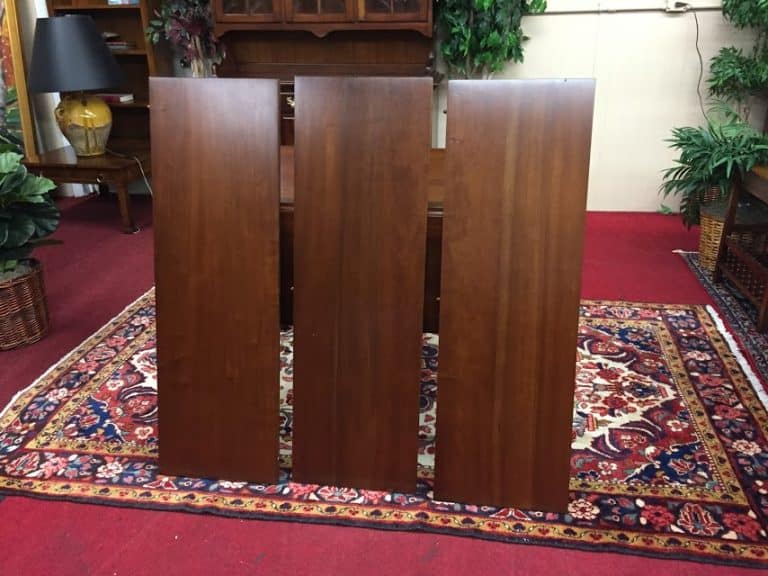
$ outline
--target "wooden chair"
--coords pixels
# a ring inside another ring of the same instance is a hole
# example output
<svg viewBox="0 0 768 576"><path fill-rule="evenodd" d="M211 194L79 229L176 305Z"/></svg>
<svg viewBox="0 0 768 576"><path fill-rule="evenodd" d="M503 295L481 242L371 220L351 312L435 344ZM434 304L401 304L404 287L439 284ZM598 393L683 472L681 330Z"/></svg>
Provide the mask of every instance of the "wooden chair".
<svg viewBox="0 0 768 576"><path fill-rule="evenodd" d="M768 178L768 172L762 175L751 171L744 178L738 177L733 185L726 213L714 277L714 282L720 282L724 277L731 281L738 290L758 308L757 329L762 332L768 329ZM752 232L748 240L734 236L735 232Z"/></svg>

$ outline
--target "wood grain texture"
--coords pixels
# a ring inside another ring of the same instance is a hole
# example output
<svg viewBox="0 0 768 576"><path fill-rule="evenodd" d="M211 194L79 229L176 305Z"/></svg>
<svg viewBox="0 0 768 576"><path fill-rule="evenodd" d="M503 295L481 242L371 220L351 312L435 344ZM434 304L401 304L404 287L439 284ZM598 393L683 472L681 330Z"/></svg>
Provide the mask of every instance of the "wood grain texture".
<svg viewBox="0 0 768 576"><path fill-rule="evenodd" d="M440 348L435 496L439 499L564 512L568 499L569 462L584 217L589 165L594 87L592 80L544 81L452 81L449 85L445 199L444 203Z"/></svg>
<svg viewBox="0 0 768 576"><path fill-rule="evenodd" d="M184 79L152 78L151 82L152 161L154 172L154 210L160 437L160 468L163 473L274 483L278 476L279 363L278 225L279 197L278 82L269 80Z"/></svg>
<svg viewBox="0 0 768 576"><path fill-rule="evenodd" d="M430 153L430 159L428 177L428 194L429 206L427 222L427 237L425 277L424 320L423 331L428 332L438 332L439 315L440 269L442 224L442 204L444 181L443 177L445 149L433 149ZM280 279L281 325L288 326L293 324L293 291L294 287L293 264L293 228L294 174L294 150L292 146L281 146L281 179L280 194L281 202L280 225Z"/></svg>
<svg viewBox="0 0 768 576"><path fill-rule="evenodd" d="M219 76L275 78L292 81L295 76L309 75L336 76L349 75L362 76L423 76L430 75L431 52L433 48L432 40L417 33L401 30L390 31L378 30L374 33L367 31L339 31L322 38L300 31L274 31L267 34L254 31L228 32L225 37L227 56L219 71Z"/></svg>
<svg viewBox="0 0 768 576"><path fill-rule="evenodd" d="M294 305L295 334L294 395L294 478L298 481L376 489L415 490L416 482L420 359L427 214L427 180L430 146L431 79L326 78L296 78L295 208Z"/></svg>

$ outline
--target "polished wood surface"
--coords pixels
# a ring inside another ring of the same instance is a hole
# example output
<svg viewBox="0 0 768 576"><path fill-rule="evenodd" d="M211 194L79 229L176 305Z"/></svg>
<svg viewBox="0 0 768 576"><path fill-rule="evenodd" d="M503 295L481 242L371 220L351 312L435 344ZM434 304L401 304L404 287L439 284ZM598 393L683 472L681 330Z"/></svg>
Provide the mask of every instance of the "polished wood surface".
<svg viewBox="0 0 768 576"><path fill-rule="evenodd" d="M569 462L584 216L589 164L594 87L592 80L544 81L451 81L448 92L448 122L443 234L438 421L436 449L435 495L436 499L565 512L568 500Z"/></svg>
<svg viewBox="0 0 768 576"><path fill-rule="evenodd" d="M429 156L429 163L427 177L427 190L429 207L430 211L441 210L444 196L445 178L444 172L445 168L445 148L431 148ZM294 146L281 146L280 151L281 164L280 195L281 204L285 207L292 206L295 194Z"/></svg>
<svg viewBox="0 0 768 576"><path fill-rule="evenodd" d="M343 10L337 11L324 0L315 3L315 10L300 13L295 10L299 3L294 0L272 0L271 10L251 14L224 9L224 5L229 0L213 0L215 19L215 33L219 35L235 30L245 30L271 33L289 31L301 31L323 38L349 31L364 31L368 34L394 30L411 30L431 38L433 31L432 19L433 9L431 0L416 0L414 9L407 11L400 10L405 6L397 6L390 0L382 2L390 5L388 10L369 10L364 0L343 0L345 5ZM383 8L381 0L378 0L378 7ZM306 8L306 1L302 6Z"/></svg>
<svg viewBox="0 0 768 576"><path fill-rule="evenodd" d="M434 73L433 40L415 32L408 31L378 30L374 32L348 31L335 32L327 37L319 38L308 32L292 31L276 31L264 33L249 30L228 32L224 39L227 46L227 57L218 69L219 77L280 78L283 97L281 111L281 144L293 145L294 110L288 103L288 98L293 99L293 81L295 76L425 76ZM352 109L347 112L353 117L356 111Z"/></svg>
<svg viewBox="0 0 768 576"><path fill-rule="evenodd" d="M430 160L427 181L428 199L426 267L423 332L437 332L439 328L439 306L442 221L442 204L444 185L444 175L445 149L432 148L430 152ZM281 228L281 258L280 262L281 274L281 324L288 326L293 324L293 211L294 189L294 150L292 146L281 146Z"/></svg>
<svg viewBox="0 0 768 576"><path fill-rule="evenodd" d="M427 214L427 176L429 163L432 84L430 79L302 78L296 78L297 108L295 162L295 324L293 476L296 481L412 492L416 486L420 359Z"/></svg>
<svg viewBox="0 0 768 576"><path fill-rule="evenodd" d="M110 186L114 187L118 197L120 212L124 233L133 233L138 231L131 214L128 186L131 182L143 178L142 169L148 177L151 172L151 164L148 151L134 146L124 148L117 145L117 149L104 155L92 157L78 157L72 147L66 146L43 153L31 158L25 158L23 162L30 171L46 176L58 184L67 183L96 184L103 193ZM114 145L110 144L111 150Z"/></svg>
<svg viewBox="0 0 768 576"><path fill-rule="evenodd" d="M402 31L358 32L339 32L324 38L318 38L306 32L277 32L265 34L247 31L228 33L225 37L228 54L220 69L220 75L242 77L266 77L290 80L299 75L370 75L381 76L394 75L421 76L429 73L430 53L433 48L431 40L413 32Z"/></svg>
<svg viewBox="0 0 768 576"><path fill-rule="evenodd" d="M279 199L278 86L275 80L193 79L152 78L151 82L156 268L160 451L160 471L167 474L275 483L278 473L279 353L278 273L279 236L278 227Z"/></svg>

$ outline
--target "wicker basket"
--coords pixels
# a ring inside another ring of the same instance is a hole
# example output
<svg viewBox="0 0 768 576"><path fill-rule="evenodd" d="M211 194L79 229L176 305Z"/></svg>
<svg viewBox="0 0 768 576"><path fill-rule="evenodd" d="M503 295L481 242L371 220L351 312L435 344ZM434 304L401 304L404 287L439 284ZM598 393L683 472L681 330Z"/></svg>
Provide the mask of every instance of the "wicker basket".
<svg viewBox="0 0 768 576"><path fill-rule="evenodd" d="M714 271L717 259L719 248L724 226L724 221L722 217L716 214L702 212L700 222L701 224L699 246L699 261L702 268L710 272ZM752 232L736 232L729 236L741 244L747 246L751 245L755 240L754 236Z"/></svg>
<svg viewBox="0 0 768 576"><path fill-rule="evenodd" d="M720 187L712 187L703 194L700 221L699 262L703 269L709 272L713 272L715 268L723 230L725 217L728 205L728 198L720 198ZM753 232L743 231L734 233L730 237L744 246L749 247L757 241ZM748 219L750 215L747 211L740 209L737 213L737 221Z"/></svg>
<svg viewBox="0 0 768 576"><path fill-rule="evenodd" d="M29 344L39 340L48 332L48 314L41 265L35 260L29 260L32 270L23 276L4 282L0 283L0 350L8 350L25 344Z"/></svg>

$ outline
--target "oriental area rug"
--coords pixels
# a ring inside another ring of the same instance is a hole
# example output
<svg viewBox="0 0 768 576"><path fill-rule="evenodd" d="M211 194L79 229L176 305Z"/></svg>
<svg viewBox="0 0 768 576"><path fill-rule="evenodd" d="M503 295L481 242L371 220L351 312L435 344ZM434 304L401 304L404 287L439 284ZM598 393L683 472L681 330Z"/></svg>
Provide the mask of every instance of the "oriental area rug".
<svg viewBox="0 0 768 576"><path fill-rule="evenodd" d="M756 330L757 308L726 280L721 283L715 284L712 279L712 274L701 266L697 252L679 252L691 270L721 311L730 326L735 330L752 359L764 382L768 381L768 334L761 333Z"/></svg>
<svg viewBox="0 0 768 576"><path fill-rule="evenodd" d="M768 568L768 414L762 402L765 390L715 313L704 307L606 302L582 302L572 438L570 504L562 514L434 500L431 489L437 402L438 338L434 335L424 335L418 491L408 494L294 483L289 477L292 417L292 332L282 333L281 414L281 481L273 486L233 480L162 476L157 469L158 432L154 294L150 291L13 399L0 417L0 493L134 507L211 513L235 517L347 525L377 529L431 532L515 543L623 553L733 565Z"/></svg>

